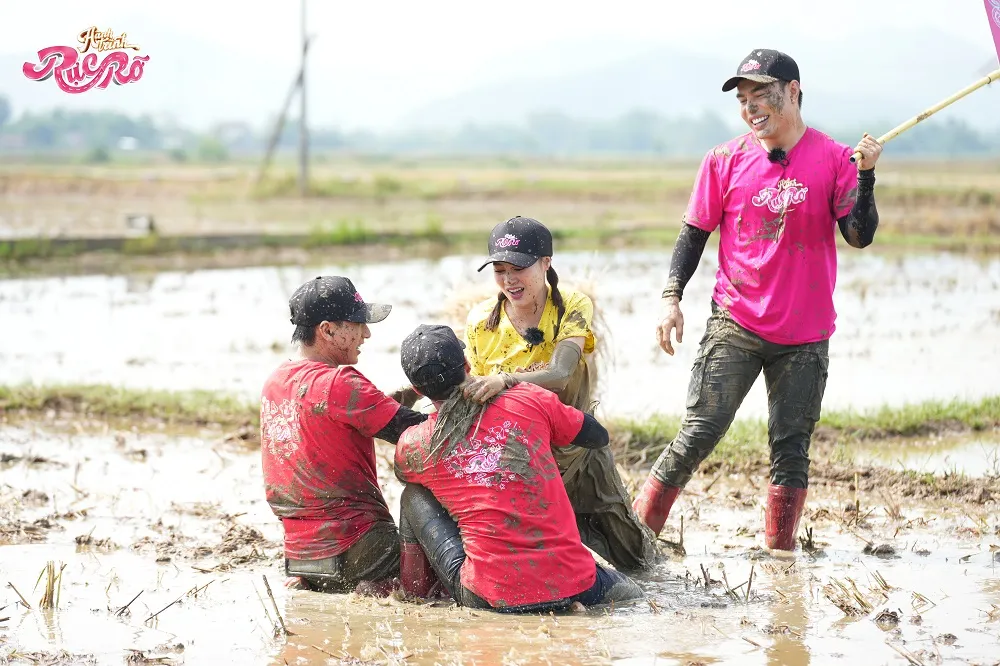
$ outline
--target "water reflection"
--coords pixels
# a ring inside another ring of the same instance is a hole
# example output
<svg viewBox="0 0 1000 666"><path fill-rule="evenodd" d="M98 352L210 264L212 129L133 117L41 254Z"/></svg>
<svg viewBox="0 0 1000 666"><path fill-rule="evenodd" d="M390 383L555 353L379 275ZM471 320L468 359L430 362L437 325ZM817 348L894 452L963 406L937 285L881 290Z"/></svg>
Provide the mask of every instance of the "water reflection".
<svg viewBox="0 0 1000 666"><path fill-rule="evenodd" d="M4 640L20 649L94 654L99 664L122 664L132 648L155 656L180 642L182 655L170 651L175 663L334 664L343 656L380 663L440 664L712 664L902 663L886 641L913 651L940 649L946 663L995 660L1000 613L1000 588L994 552L996 516L990 504L978 508L946 502L909 504L901 508L908 518L933 517L904 527L875 510L865 525L846 528L836 518L811 519L827 556L778 560L749 558L754 538L734 536L745 525L760 526L760 504L727 501L734 489L746 487L744 477L720 478L708 494L709 479L695 481L686 496L698 498L701 520L685 521L686 556L669 556L640 583L655 603L574 615L512 617L463 609L286 590L276 549L267 550L273 557L216 569L219 559L184 556L186 547L218 545L231 514L277 541L281 535L261 498L258 452L219 444L215 435L102 431L53 430L7 423L0 431L0 453L21 457L30 454L54 463L10 462L4 467L3 506L26 525L42 516L79 510L77 518L51 518L64 528L50 530L44 543L0 547L0 582L12 581L34 604L30 611L17 604L12 590L3 588ZM866 593L876 572L892 587L868 615L850 619L823 595L822 587L834 578L853 581ZM38 610L35 581L48 560L67 563L58 610ZM716 580L723 565L732 585L747 580L751 566L756 567L751 602L728 600L719 584L707 591L686 573L700 572L702 563ZM263 605L262 575L267 576L292 637L275 639ZM129 547L149 535L162 544L174 529L184 538L164 562L157 551ZM864 555L857 535L895 545L899 556L888 560ZM810 508L843 506L845 492L817 486L810 494ZM77 546L74 537L92 532L94 537L111 537L122 547L105 551ZM884 631L871 618L885 608L901 612L898 630ZM46 493L50 500L26 507L5 501L31 490ZM970 516L981 513L985 524L970 532ZM946 633L958 637L953 646L932 642ZM113 613L142 591L127 615ZM380 478L391 480L387 467L380 462ZM391 506L398 515L397 499L390 485ZM145 622L181 596L184 600ZM873 507L877 493L860 499ZM148 452L143 458L132 454L140 447ZM919 605L915 592L931 602Z"/></svg>
<svg viewBox="0 0 1000 666"><path fill-rule="evenodd" d="M767 650L767 663L772 666L808 666L810 662L810 651L806 644L808 633L808 614L805 602L808 597L808 586L802 576L795 572L783 576L779 575L774 582L773 589L777 598L771 605L772 617L771 630L775 632L773 643Z"/></svg>
<svg viewBox="0 0 1000 666"><path fill-rule="evenodd" d="M857 462L873 464L925 474L959 474L974 478L1000 478L1000 432L992 433L986 432L968 436L947 436L915 441L902 440L852 447L848 450Z"/></svg>
<svg viewBox="0 0 1000 666"><path fill-rule="evenodd" d="M461 327L470 302L495 293L491 276L475 272L480 257L469 255L382 263L165 272L140 278L99 276L0 281L0 317L5 323L4 345L0 349L1 382L96 382L171 389L199 388L235 392L254 400L269 372L290 353L287 298L300 283L320 273L348 274L368 300L393 303L392 315L374 327L358 367L381 388L391 391L406 381L398 362L398 342L419 323L441 321ZM983 372L1000 354L1000 258L983 261L945 253L893 256L851 252L841 255L837 292L838 328L831 343L831 368L824 408L833 409L996 394L998 386L994 373ZM655 345L654 334L669 251L562 252L556 262L563 282L591 292L603 319L599 413L643 416L652 412L682 413L690 367L707 318L715 270L713 258L706 254L684 297L685 341L670 358ZM766 416L766 397L762 379L752 388L739 416ZM937 313L931 325L925 317L928 310Z"/></svg>

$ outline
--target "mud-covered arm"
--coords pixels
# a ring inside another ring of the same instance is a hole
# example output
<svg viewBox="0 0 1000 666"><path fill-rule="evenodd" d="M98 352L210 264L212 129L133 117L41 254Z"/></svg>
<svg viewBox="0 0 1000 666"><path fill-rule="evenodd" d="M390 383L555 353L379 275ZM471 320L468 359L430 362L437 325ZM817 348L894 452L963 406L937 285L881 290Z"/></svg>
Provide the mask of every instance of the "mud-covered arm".
<svg viewBox="0 0 1000 666"><path fill-rule="evenodd" d="M401 405L388 424L375 434L375 438L395 444L403 432L410 427L421 423L427 419L428 415L413 410L408 407Z"/></svg>
<svg viewBox="0 0 1000 666"><path fill-rule="evenodd" d="M605 427L590 414L584 414L584 420L579 434L572 440L571 444L579 446L583 448L596 449L604 447L609 444L609 434Z"/></svg>
<svg viewBox="0 0 1000 666"><path fill-rule="evenodd" d="M854 203L849 213L837 220L842 235L849 245L858 248L865 248L873 242L879 221L874 195L875 174L873 169L857 172L857 195Z"/></svg>
<svg viewBox="0 0 1000 666"><path fill-rule="evenodd" d="M684 288L696 271L705 248L710 232L701 229L685 223L682 227L673 250L669 271L667 285L661 294L662 298L676 297L678 301L682 298Z"/></svg>
<svg viewBox="0 0 1000 666"><path fill-rule="evenodd" d="M527 382L557 392L565 389L578 365L582 355L582 351L579 345L570 340L564 340L556 345L553 355L547 367L543 369L527 372L503 373L506 388L520 382Z"/></svg>

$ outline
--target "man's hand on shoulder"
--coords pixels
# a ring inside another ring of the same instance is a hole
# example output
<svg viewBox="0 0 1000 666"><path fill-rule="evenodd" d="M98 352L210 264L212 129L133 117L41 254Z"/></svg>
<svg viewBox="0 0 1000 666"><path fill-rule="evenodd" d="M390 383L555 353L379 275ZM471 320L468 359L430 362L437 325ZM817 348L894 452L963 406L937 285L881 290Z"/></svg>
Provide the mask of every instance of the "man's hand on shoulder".
<svg viewBox="0 0 1000 666"><path fill-rule="evenodd" d="M402 386L388 395L394 400L404 406L410 408L419 400L420 396L411 386Z"/></svg>

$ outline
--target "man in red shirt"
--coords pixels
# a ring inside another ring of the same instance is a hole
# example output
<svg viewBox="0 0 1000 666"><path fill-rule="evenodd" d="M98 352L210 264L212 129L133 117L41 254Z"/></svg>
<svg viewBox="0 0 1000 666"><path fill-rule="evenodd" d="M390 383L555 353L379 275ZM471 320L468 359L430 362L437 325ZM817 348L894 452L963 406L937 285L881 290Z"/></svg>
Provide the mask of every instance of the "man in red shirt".
<svg viewBox="0 0 1000 666"><path fill-rule="evenodd" d="M459 605L508 612L543 612L567 608L577 601L586 606L642 598L642 592L632 580L617 571L599 566L581 541L574 514L550 448L574 445L594 449L608 445L608 433L592 416L562 403L553 392L529 383L515 383L484 405L466 399L460 387L466 380L469 367L462 344L450 327L421 325L401 345L402 366L415 391L432 399L437 411L425 422L407 429L398 440L395 457L396 474L406 485L401 499L402 583L408 593L424 596L435 574Z"/></svg>
<svg viewBox="0 0 1000 666"><path fill-rule="evenodd" d="M384 320L392 306L366 303L348 278L336 276L316 277L298 288L289 301L294 342L300 345L301 359L283 362L265 382L261 395L260 420L263 473L267 503L283 523L286 574L298 577L305 588L327 592L368 591L386 587L399 573L399 534L378 485L373 437L395 443L403 430L428 418L384 395L355 368L362 343L371 336L368 324ZM378 584L359 587L364 580Z"/></svg>

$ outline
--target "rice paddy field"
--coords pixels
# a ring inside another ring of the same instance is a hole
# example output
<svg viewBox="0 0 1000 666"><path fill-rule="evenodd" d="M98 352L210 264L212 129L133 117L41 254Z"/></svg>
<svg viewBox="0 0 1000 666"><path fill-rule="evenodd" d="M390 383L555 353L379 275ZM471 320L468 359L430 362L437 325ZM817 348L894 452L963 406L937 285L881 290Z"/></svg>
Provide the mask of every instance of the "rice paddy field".
<svg viewBox="0 0 1000 666"><path fill-rule="evenodd" d="M697 163L328 159L314 165L310 196L299 197L293 173L280 163L259 183L249 163L212 167L139 163L98 168L3 164L0 174L0 664L828 664L1000 664L1000 162L894 162L880 161L876 193L882 222L874 245L860 252L839 241L838 317L822 419L812 446L811 487L795 555L781 558L762 549L768 460L764 380L753 387L732 429L679 499L661 536L661 562L638 580L647 598L628 607L516 618L456 607L450 602L319 594L284 587L281 527L264 502L255 404L267 373L295 351L288 345L287 298L298 284L318 274L347 274L368 300L394 304L363 349L358 368L386 392L403 384L398 343L417 323L442 322L461 328L469 304L494 294L491 275L476 272L491 226L515 214L537 217L556 232L554 264L564 282L592 295L598 314L599 418L609 426L621 474L633 492L680 424L691 364L707 317L716 264L714 240L685 294L685 340L669 358L654 343L659 296ZM392 446L378 443L380 481L395 517L400 489L391 468Z"/></svg>

